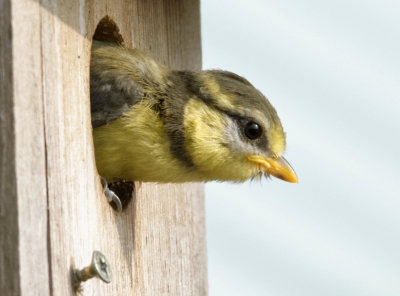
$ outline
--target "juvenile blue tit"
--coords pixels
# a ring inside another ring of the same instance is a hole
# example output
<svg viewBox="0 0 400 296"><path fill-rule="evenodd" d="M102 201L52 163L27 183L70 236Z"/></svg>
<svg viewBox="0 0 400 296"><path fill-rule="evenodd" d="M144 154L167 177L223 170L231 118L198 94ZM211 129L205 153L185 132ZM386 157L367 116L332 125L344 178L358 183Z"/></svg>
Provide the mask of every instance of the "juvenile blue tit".
<svg viewBox="0 0 400 296"><path fill-rule="evenodd" d="M180 71L171 69L158 63L152 58L136 49L130 49L116 44L94 41L92 47L90 73L91 112L96 162L99 174L110 183L120 180L127 180L157 182L224 181L243 182L248 179L263 175L276 177L289 182L297 182L297 175L282 155L286 145L284 132L276 110L260 92L244 78L231 72L218 70L196 71Z"/></svg>

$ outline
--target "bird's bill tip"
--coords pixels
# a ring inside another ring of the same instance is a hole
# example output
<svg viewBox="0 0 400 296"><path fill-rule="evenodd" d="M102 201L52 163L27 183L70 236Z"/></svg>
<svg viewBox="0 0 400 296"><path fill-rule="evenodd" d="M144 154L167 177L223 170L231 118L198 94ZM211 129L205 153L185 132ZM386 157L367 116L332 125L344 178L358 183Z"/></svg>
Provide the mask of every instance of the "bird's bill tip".
<svg viewBox="0 0 400 296"><path fill-rule="evenodd" d="M263 171L275 177L291 183L298 183L298 178L295 172L291 166L284 157L271 158L269 157L263 157L259 155L250 155L246 157L252 162L256 164L261 167Z"/></svg>

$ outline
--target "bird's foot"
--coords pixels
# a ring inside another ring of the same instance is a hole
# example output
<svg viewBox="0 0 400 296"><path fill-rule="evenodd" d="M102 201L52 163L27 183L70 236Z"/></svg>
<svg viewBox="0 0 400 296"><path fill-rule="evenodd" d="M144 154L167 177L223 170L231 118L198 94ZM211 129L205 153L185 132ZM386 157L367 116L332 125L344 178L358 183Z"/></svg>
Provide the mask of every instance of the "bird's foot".
<svg viewBox="0 0 400 296"><path fill-rule="evenodd" d="M122 213L122 204L120 199L113 191L108 188L108 184L105 178L101 177L101 181L104 191L105 194L109 203L113 203L116 205L118 213Z"/></svg>

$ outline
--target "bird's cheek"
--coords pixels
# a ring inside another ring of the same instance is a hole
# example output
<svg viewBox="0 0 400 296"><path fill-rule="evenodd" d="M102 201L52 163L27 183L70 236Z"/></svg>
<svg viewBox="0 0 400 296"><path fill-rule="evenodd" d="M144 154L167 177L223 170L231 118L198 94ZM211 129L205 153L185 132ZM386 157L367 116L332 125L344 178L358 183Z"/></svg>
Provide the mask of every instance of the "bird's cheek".
<svg viewBox="0 0 400 296"><path fill-rule="evenodd" d="M184 121L185 149L198 170L202 172L208 180L227 180L241 182L251 177L256 173L257 169L249 164L245 157L240 153L235 153L231 146L231 142L227 137L226 127L229 126L226 116L219 111L212 107L207 105L203 101L196 99L190 99L185 106Z"/></svg>

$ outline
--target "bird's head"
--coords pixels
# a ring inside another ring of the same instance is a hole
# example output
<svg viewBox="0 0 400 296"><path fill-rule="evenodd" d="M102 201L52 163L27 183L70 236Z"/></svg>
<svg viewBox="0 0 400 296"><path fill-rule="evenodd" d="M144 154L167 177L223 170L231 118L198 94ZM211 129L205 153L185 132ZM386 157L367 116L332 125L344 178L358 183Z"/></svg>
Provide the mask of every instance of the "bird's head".
<svg viewBox="0 0 400 296"><path fill-rule="evenodd" d="M213 70L201 72L198 77L201 96L192 96L185 105L183 120L184 128L185 148L196 168L213 180L229 180L239 182L264 174L273 176L289 182L297 182L297 176L292 168L282 155L286 147L285 135L279 118L274 108L260 92L244 78L233 73L225 71Z"/></svg>

